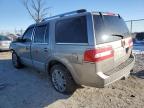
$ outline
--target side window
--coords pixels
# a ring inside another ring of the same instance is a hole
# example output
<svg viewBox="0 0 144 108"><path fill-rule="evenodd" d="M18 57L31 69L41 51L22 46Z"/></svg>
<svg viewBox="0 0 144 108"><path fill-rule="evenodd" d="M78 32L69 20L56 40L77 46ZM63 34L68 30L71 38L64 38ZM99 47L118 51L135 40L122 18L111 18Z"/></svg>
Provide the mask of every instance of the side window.
<svg viewBox="0 0 144 108"><path fill-rule="evenodd" d="M23 39L24 39L28 42L31 42L31 38L32 34L34 28L32 27L30 28L28 28L25 33L24 32Z"/></svg>
<svg viewBox="0 0 144 108"><path fill-rule="evenodd" d="M49 43L49 24L48 24L46 29L45 36L45 43Z"/></svg>
<svg viewBox="0 0 144 108"><path fill-rule="evenodd" d="M47 26L45 25L41 25L43 26L37 26L35 30L34 41L36 43L44 43L45 38L45 34Z"/></svg>
<svg viewBox="0 0 144 108"><path fill-rule="evenodd" d="M86 18L85 16L81 16L81 17L72 18L58 21L56 24L56 33L55 40L56 38L56 43L88 43L87 32L87 27Z"/></svg>

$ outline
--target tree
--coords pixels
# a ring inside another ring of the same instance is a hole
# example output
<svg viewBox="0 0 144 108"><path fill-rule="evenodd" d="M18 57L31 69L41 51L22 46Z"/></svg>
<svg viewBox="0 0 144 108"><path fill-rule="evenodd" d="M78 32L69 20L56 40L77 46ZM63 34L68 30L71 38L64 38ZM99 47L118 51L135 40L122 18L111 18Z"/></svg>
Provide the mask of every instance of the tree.
<svg viewBox="0 0 144 108"><path fill-rule="evenodd" d="M44 0L23 0L23 4L26 9L27 10L29 14L36 23L38 23L42 21L48 14L48 10L52 7L45 7L45 5L43 4L45 4Z"/></svg>

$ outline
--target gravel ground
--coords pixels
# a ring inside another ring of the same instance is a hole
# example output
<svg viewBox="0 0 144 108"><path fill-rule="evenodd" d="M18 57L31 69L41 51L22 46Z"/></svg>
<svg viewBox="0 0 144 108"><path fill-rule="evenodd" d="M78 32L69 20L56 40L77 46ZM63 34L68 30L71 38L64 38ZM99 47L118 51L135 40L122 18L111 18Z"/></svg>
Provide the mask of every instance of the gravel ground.
<svg viewBox="0 0 144 108"><path fill-rule="evenodd" d="M41 73L31 68L26 67L22 69L16 69L12 66L11 61L11 54L8 52L1 52L0 55L0 108L143 108L144 106L144 61L144 56L142 55L137 55L136 58L136 62L133 73L131 73L131 76L127 79L118 81L107 87L103 89L94 88L88 87L78 89L71 95L63 95L55 91L51 84L50 79L47 74L43 73Z"/></svg>

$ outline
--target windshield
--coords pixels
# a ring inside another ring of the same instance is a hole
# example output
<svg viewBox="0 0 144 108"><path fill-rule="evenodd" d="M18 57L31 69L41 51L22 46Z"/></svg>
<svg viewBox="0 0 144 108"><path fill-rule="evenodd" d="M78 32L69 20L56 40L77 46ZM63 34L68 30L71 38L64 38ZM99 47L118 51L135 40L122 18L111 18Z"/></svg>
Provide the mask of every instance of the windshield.
<svg viewBox="0 0 144 108"><path fill-rule="evenodd" d="M129 36L129 31L123 19L117 16L113 16L105 15L102 16L98 15L93 15L94 23L95 32L96 38L96 43L99 44L110 42L122 39L122 37L124 38L128 36Z"/></svg>

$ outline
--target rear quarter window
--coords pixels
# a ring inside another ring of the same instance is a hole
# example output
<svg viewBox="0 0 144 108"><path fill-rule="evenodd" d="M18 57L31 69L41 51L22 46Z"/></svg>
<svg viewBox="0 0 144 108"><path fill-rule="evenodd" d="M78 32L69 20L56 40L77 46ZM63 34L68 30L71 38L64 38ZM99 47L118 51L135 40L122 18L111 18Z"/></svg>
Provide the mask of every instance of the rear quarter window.
<svg viewBox="0 0 144 108"><path fill-rule="evenodd" d="M55 38L56 43L88 43L87 32L87 27L86 18L85 16L81 16L81 17L72 18L61 20L60 20L56 23Z"/></svg>

